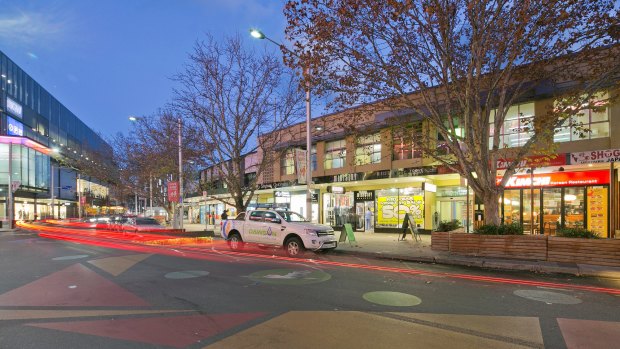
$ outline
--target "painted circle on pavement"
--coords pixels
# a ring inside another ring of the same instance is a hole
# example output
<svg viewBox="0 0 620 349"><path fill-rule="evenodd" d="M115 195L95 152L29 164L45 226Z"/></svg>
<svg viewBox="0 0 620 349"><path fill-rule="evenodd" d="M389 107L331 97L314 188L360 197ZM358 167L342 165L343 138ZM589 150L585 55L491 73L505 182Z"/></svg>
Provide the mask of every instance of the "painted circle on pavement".
<svg viewBox="0 0 620 349"><path fill-rule="evenodd" d="M531 300L535 301L544 302L550 304L578 304L583 301L573 296L561 293L541 290L517 290L512 292L517 296Z"/></svg>
<svg viewBox="0 0 620 349"><path fill-rule="evenodd" d="M88 255L72 255L68 256L64 256L52 258L52 260L56 261L65 260L71 260L85 258L90 256Z"/></svg>
<svg viewBox="0 0 620 349"><path fill-rule="evenodd" d="M187 271L184 271L172 272L165 274L165 278L170 279L186 279L200 277L204 276L209 275L209 271L195 270L191 270Z"/></svg>
<svg viewBox="0 0 620 349"><path fill-rule="evenodd" d="M249 277L253 281L270 284L299 285L318 283L331 279L331 275L320 270L314 270L278 269L271 270L260 271L250 274Z"/></svg>
<svg viewBox="0 0 620 349"><path fill-rule="evenodd" d="M407 306L414 306L418 305L422 302L420 298L409 294L399 292L383 291L376 291L372 292L364 293L363 297L366 301L377 304L381 305L392 306L398 306L402 307Z"/></svg>

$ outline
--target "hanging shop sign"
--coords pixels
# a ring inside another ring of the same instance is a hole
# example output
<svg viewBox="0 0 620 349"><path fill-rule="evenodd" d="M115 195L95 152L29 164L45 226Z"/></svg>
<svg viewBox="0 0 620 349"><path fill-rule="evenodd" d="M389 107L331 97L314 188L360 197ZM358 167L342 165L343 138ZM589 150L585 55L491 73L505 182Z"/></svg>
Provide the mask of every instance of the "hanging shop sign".
<svg viewBox="0 0 620 349"><path fill-rule="evenodd" d="M525 188L533 186L536 187L563 186L572 186L595 185L608 184L610 180L609 171L607 170L597 170L595 171L571 172L558 172L550 173L534 174L533 181L530 175L519 175L511 177L506 184L505 188ZM496 184L499 185L503 177L496 177Z"/></svg>
<svg viewBox="0 0 620 349"><path fill-rule="evenodd" d="M555 154L547 156L529 156L522 159L516 166L516 168L546 167L551 166L560 166L567 165L567 154ZM510 164L515 160L513 159L501 159L497 161L497 170L507 169Z"/></svg>
<svg viewBox="0 0 620 349"><path fill-rule="evenodd" d="M423 190L429 192L436 192L437 190L437 186L433 184L426 182L424 182L423 185Z"/></svg>
<svg viewBox="0 0 620 349"><path fill-rule="evenodd" d="M169 202L178 202L180 199L179 182L175 181L172 181L167 183L167 187L168 199Z"/></svg>
<svg viewBox="0 0 620 349"><path fill-rule="evenodd" d="M276 197L290 198L291 195L290 192L280 191L275 191L274 194L275 198Z"/></svg>
<svg viewBox="0 0 620 349"><path fill-rule="evenodd" d="M297 180L299 184L306 184L307 167L306 156L306 150L299 149L295 149L295 160L297 172Z"/></svg>
<svg viewBox="0 0 620 349"><path fill-rule="evenodd" d="M15 116L21 119L23 116L22 111L23 113L23 109L22 107L19 103L8 97L6 99L7 111L14 116Z"/></svg>
<svg viewBox="0 0 620 349"><path fill-rule="evenodd" d="M23 124L20 122L12 118L7 116L7 135L14 136L18 136L22 137L24 135L23 130Z"/></svg>
<svg viewBox="0 0 620 349"><path fill-rule="evenodd" d="M354 194L354 201L374 201L375 199L375 192L373 191L369 191L363 190L365 191L355 191Z"/></svg>
<svg viewBox="0 0 620 349"><path fill-rule="evenodd" d="M417 167L415 168L405 168L393 170L392 177L411 177L415 176L434 175L439 173L437 167Z"/></svg>
<svg viewBox="0 0 620 349"><path fill-rule="evenodd" d="M608 149L606 150L590 151L582 152L570 153L570 164L582 164L599 163L620 162L620 149Z"/></svg>
<svg viewBox="0 0 620 349"><path fill-rule="evenodd" d="M273 189L279 188L290 187L298 184L291 181L284 181L280 182L264 183L258 184L257 188L258 190Z"/></svg>
<svg viewBox="0 0 620 349"><path fill-rule="evenodd" d="M340 194L344 194L346 190L345 189L344 187L338 186L328 186L327 189L328 192L331 193Z"/></svg>
<svg viewBox="0 0 620 349"><path fill-rule="evenodd" d="M324 176L313 178L314 183L319 184L335 183L360 181L369 180L390 178L391 170L379 170L381 171L365 172L349 173L341 174L330 176Z"/></svg>

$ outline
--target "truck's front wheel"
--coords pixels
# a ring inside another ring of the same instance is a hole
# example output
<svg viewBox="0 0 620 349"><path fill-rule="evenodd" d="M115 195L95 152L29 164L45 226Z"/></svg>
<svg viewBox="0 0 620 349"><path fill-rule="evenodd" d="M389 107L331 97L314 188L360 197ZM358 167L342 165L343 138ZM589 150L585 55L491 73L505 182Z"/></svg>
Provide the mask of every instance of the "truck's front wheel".
<svg viewBox="0 0 620 349"><path fill-rule="evenodd" d="M296 237L292 237L288 239L287 239L284 245L286 252L289 257L298 257L302 256L305 250L303 243L300 238Z"/></svg>

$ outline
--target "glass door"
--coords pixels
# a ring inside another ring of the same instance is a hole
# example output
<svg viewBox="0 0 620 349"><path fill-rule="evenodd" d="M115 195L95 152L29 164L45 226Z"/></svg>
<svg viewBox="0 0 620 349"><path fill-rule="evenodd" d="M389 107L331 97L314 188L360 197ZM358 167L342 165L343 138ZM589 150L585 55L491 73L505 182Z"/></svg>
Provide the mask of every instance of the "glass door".
<svg viewBox="0 0 620 349"><path fill-rule="evenodd" d="M565 218L564 226L572 228L585 228L585 198L584 187L576 187L574 188L564 188L564 200L565 207L564 209Z"/></svg>
<svg viewBox="0 0 620 349"><path fill-rule="evenodd" d="M533 212L532 209L532 189L523 189L523 229L525 234L540 234L540 189L533 189Z"/></svg>
<svg viewBox="0 0 620 349"><path fill-rule="evenodd" d="M365 230L365 226L364 222L365 218L365 203L363 202L357 202L355 205L355 227L356 231L363 231Z"/></svg>
<svg viewBox="0 0 620 349"><path fill-rule="evenodd" d="M543 189L543 214L542 227L544 235L555 235L556 229L562 225L562 188L549 188L547 189Z"/></svg>

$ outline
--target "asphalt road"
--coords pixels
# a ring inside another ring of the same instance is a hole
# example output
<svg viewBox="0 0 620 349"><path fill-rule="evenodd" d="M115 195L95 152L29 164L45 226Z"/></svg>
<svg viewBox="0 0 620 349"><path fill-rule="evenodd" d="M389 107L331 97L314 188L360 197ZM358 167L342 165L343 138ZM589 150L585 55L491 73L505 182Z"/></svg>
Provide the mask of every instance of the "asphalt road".
<svg viewBox="0 0 620 349"><path fill-rule="evenodd" d="M69 233L55 235L53 239L40 237L37 233L19 232L0 234L0 348L544 348L613 348L620 342L620 281L505 272L358 258L333 254L310 255L311 259L289 259L273 251L234 253L208 245L146 245L100 237L76 242Z"/></svg>

